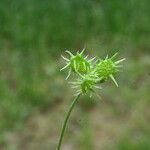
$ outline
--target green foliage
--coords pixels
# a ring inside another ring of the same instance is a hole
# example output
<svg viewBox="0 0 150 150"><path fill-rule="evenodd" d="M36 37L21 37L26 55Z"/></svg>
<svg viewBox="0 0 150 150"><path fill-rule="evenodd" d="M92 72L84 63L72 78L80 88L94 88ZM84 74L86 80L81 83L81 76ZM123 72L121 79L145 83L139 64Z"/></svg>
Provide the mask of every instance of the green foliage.
<svg viewBox="0 0 150 150"><path fill-rule="evenodd" d="M135 150L141 150L150 149L150 145L149 140L150 137L146 136L145 137L134 140L133 139L125 138L121 139L119 143L118 142L118 147L115 149L120 150L132 150L130 149Z"/></svg>

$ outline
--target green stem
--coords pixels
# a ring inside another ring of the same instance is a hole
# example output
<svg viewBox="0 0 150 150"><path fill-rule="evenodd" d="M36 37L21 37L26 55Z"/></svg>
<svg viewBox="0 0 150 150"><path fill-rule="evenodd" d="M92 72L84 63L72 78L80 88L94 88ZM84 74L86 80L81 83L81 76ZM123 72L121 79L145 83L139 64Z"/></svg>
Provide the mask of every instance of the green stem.
<svg viewBox="0 0 150 150"><path fill-rule="evenodd" d="M68 120L73 109L81 94L80 94L75 97L77 98L75 98L70 106L65 118L62 128L60 136L58 145L56 150L60 150L61 145L63 138L64 134L67 124Z"/></svg>

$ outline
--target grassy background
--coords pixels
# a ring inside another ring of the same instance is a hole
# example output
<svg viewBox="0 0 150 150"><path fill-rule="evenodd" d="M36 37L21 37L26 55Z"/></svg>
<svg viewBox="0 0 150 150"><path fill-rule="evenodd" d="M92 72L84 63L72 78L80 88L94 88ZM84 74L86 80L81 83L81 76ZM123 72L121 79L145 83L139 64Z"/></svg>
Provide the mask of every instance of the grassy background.
<svg viewBox="0 0 150 150"><path fill-rule="evenodd" d="M149 0L106 0L24 0L1 0L0 3L0 150L42 150L55 150L64 115L71 101L73 92L70 88L65 80L66 72L60 72L59 69L63 66L63 62L60 56L67 49L73 52L80 50L86 46L86 53L103 57L118 51L121 57L128 58L124 64L123 72L118 79L120 87L119 90L110 83L103 85L104 89L100 93L103 99L102 101L98 100L96 96L90 99L86 96L82 97L72 116L63 144L62 150L113 150L146 150L150 149L150 141L149 112L150 96L149 92L150 82L150 23Z"/></svg>

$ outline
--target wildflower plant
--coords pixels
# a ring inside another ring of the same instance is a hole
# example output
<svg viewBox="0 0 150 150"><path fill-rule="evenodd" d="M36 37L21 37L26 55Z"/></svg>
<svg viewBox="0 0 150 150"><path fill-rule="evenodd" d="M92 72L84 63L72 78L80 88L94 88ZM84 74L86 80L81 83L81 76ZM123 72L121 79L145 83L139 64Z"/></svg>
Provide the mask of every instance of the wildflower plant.
<svg viewBox="0 0 150 150"><path fill-rule="evenodd" d="M68 69L69 70L66 79L68 79L72 73L76 75L76 77L75 81L68 82L70 83L72 88L76 89L75 92L75 98L72 103L66 116L65 119L62 129L57 148L57 150L60 150L61 145L63 137L66 127L68 120L73 109L80 96L89 93L91 97L93 93L94 94L98 95L96 91L96 89L102 89L100 85L104 82L107 82L110 78L118 88L118 84L115 78L116 73L118 73L121 69L122 65L120 65L121 62L125 60L125 58L118 60L116 60L118 53L116 53L111 57L109 59L108 55L104 58L106 59L101 59L96 57L89 59L88 56L84 56L84 48L81 52L77 52L75 55L70 52L71 51L66 51L67 54L69 54L69 58L67 58L63 56L61 57L66 61L66 65L60 70Z"/></svg>

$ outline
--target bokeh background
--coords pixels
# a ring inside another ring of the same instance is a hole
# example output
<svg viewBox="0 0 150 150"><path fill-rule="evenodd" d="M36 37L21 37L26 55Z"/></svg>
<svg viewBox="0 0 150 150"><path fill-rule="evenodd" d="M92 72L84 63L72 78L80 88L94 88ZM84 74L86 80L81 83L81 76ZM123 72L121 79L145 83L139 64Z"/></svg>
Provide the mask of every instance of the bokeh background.
<svg viewBox="0 0 150 150"><path fill-rule="evenodd" d="M127 57L126 58L122 72L117 79L120 87L116 88L110 81L106 84L102 85L103 90L98 91L102 98L101 100L94 96L91 99L87 96L83 96L72 113L62 146L62 150L150 150L150 144L150 67L150 0L52 0L0 0L0 150L55 150L64 116L72 100L74 91L70 87L65 79L67 71L60 72L60 68L65 64L61 57L61 53L66 56L65 51L67 49L74 53L78 50L86 49L85 53L93 56L104 57L108 54L111 55L116 52L119 52L119 58Z"/></svg>

